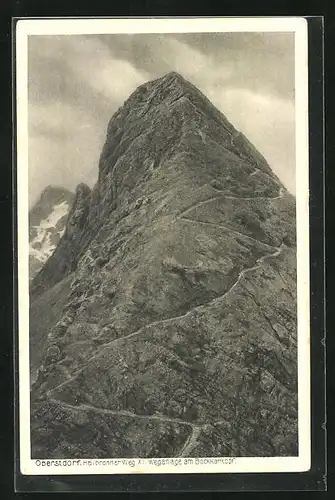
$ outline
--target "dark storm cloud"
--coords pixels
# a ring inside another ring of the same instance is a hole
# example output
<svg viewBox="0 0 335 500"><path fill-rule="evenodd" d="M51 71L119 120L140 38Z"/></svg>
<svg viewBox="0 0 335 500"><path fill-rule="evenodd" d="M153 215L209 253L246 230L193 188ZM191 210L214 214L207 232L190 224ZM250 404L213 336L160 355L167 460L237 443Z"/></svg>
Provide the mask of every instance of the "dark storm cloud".
<svg viewBox="0 0 335 500"><path fill-rule="evenodd" d="M256 33L208 34L69 35L61 36L31 36L29 40L29 162L31 203L48 183L62 184L72 190L81 180L93 185L98 171L98 160L105 137L107 123L112 115L141 83L158 77L172 70L179 72L202 90L236 127L243 131L267 158L276 173L290 189L294 191L295 168L294 151L294 43L292 34Z"/></svg>

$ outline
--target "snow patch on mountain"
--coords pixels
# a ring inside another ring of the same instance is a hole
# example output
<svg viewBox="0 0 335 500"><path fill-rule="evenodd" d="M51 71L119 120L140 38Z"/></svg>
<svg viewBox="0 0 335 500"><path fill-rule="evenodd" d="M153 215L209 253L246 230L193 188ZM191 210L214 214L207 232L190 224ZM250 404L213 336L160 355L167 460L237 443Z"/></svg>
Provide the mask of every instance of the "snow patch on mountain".
<svg viewBox="0 0 335 500"><path fill-rule="evenodd" d="M60 240L64 233L67 219L71 204L69 195L67 199L60 199L59 193L56 193L59 198L54 199L55 191L49 188L47 192L47 196L44 194L35 210L35 215L30 226L29 250L30 270L30 280L38 273L45 263L54 252Z"/></svg>

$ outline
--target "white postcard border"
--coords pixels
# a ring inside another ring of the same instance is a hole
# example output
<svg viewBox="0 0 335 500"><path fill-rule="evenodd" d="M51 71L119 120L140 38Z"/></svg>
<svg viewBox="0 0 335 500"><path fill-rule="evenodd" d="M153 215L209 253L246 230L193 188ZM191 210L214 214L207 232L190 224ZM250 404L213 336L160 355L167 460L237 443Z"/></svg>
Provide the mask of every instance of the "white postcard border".
<svg viewBox="0 0 335 500"><path fill-rule="evenodd" d="M18 244L18 314L19 400L20 471L25 475L111 474L200 473L292 472L309 471L311 460L310 414L310 346L309 251L309 173L308 150L308 72L307 49L307 21L302 17L282 18L264 18L117 18L21 19L17 21L16 30L17 140L17 212ZM298 413L299 455L295 457L224 457L153 459L126 459L30 460L30 381L29 358L29 288L28 159L28 57L27 43L29 35L109 34L126 33L179 33L195 32L295 32L295 102L296 124L296 189L297 241L298 346Z"/></svg>

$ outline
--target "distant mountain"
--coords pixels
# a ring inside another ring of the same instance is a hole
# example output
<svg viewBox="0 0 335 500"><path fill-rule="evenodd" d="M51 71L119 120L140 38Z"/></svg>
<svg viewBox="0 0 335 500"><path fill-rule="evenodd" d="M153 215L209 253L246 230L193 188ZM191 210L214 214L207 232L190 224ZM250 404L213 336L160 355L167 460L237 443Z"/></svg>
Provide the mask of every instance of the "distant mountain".
<svg viewBox="0 0 335 500"><path fill-rule="evenodd" d="M78 186L63 238L31 285L30 338L32 389L32 458L69 458L209 456L294 456L298 453L297 399L296 264L295 199L283 186L259 152L229 122L196 87L175 72L140 86L110 120L100 160L98 181L92 191L84 183Z"/></svg>
<svg viewBox="0 0 335 500"><path fill-rule="evenodd" d="M36 276L50 256L52 255L59 241L65 230L68 214L75 195L66 189L54 186L47 186L43 191L39 199L29 212L29 265L30 281Z"/></svg>

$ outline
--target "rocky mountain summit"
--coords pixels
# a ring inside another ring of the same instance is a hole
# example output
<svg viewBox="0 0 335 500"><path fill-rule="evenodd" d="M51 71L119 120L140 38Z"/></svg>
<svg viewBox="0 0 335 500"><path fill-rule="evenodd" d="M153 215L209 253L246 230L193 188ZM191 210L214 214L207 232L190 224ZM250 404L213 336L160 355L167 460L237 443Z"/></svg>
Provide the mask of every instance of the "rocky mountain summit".
<svg viewBox="0 0 335 500"><path fill-rule="evenodd" d="M276 177L263 157L193 85L174 72L163 77L140 86L110 120L100 160L98 181L92 191L85 185L78 186L65 231L55 251L32 283L30 329L32 390L31 394L32 458L220 456L291 456L297 454L297 373L295 200Z"/></svg>
<svg viewBox="0 0 335 500"><path fill-rule="evenodd" d="M47 186L42 192L38 200L29 212L29 269L30 281L35 277L48 259L53 253L59 241L65 230L68 213L75 195L66 189L56 186Z"/></svg>

